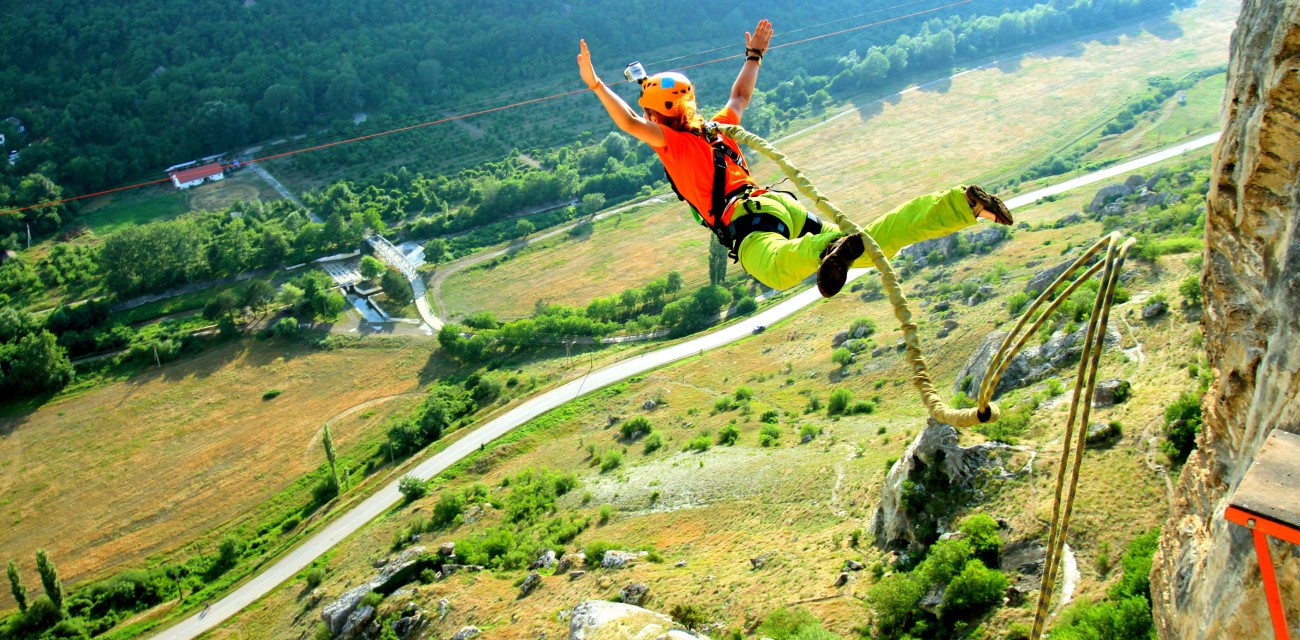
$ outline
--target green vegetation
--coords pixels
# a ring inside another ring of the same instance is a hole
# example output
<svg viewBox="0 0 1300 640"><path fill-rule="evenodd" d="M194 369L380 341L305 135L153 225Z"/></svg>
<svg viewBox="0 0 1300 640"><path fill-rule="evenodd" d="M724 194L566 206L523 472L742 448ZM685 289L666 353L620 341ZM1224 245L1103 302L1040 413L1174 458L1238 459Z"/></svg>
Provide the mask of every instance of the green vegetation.
<svg viewBox="0 0 1300 640"><path fill-rule="evenodd" d="M1182 464L1196 445L1196 435L1200 430L1202 415L1200 395L1188 392L1183 394L1173 403L1166 408L1164 415L1166 438L1160 444L1161 451L1176 464Z"/></svg>
<svg viewBox="0 0 1300 640"><path fill-rule="evenodd" d="M717 444L725 446L732 446L739 440L740 432L738 428L733 424L728 424L720 428L717 439Z"/></svg>
<svg viewBox="0 0 1300 640"><path fill-rule="evenodd" d="M643 416L637 416L625 422L620 426L620 434L623 439L631 441L648 434L653 431L653 426L651 422Z"/></svg>
<svg viewBox="0 0 1300 640"><path fill-rule="evenodd" d="M760 427L759 438L759 445L764 447L778 446L781 433L781 429L776 424L764 424Z"/></svg>
<svg viewBox="0 0 1300 640"><path fill-rule="evenodd" d="M873 615L875 634L884 639L920 639L953 637L953 630L1000 603L1008 585L1008 579L997 570L988 568L975 554L971 542L964 540L942 540L929 548L925 559L910 572L898 571L874 584L867 592L866 602ZM927 590L938 587L943 588L943 603L937 615L919 605ZM977 531L982 530L985 524L977 517L968 520L963 524Z"/></svg>
<svg viewBox="0 0 1300 640"><path fill-rule="evenodd" d="M816 618L804 609L791 609L779 608L768 615L755 631L757 637L775 640L838 640L838 636L824 629Z"/></svg>
<svg viewBox="0 0 1300 640"><path fill-rule="evenodd" d="M657 431L651 431L649 435L643 440L644 452L647 456L662 447L664 443L663 435Z"/></svg>
<svg viewBox="0 0 1300 640"><path fill-rule="evenodd" d="M1139 536L1131 542L1122 557L1123 576L1119 582L1111 587L1104 602L1096 603L1085 600L1075 603L1065 610L1051 629L1053 639L1074 640L1091 640L1097 638L1120 640L1146 640L1154 635L1149 578L1153 556L1159 537L1158 529Z"/></svg>

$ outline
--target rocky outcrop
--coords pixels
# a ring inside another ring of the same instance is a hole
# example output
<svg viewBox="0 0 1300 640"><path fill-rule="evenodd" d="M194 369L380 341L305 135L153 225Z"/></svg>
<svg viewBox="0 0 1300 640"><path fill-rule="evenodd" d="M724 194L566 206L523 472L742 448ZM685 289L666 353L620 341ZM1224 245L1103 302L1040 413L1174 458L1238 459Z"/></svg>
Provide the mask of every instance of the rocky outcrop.
<svg viewBox="0 0 1300 640"><path fill-rule="evenodd" d="M706 636L682 628L666 615L628 604L594 600L579 604L573 611L570 620L569 640L625 640L629 638L651 638L671 640L708 640Z"/></svg>
<svg viewBox="0 0 1300 640"><path fill-rule="evenodd" d="M1045 343L1035 346L1028 344L1010 361L992 395L995 399L1008 391L1044 380L1057 374L1059 369L1077 362L1082 352L1086 330L1086 325L1069 334L1057 332ZM988 367L1007 334L1001 331L994 331L987 336L958 374L954 389L974 398L986 374ZM1112 348L1120 342L1121 336L1112 328L1108 328L1105 343L1106 348Z"/></svg>
<svg viewBox="0 0 1300 640"><path fill-rule="evenodd" d="M879 547L890 549L922 550L936 539L956 511L976 496L978 491L991 476L1001 471L998 453L1007 446L992 441L964 448L959 445L957 432L952 426L930 419L925 429L921 431L887 475L878 506L867 527ZM904 481L908 481L909 490L904 488Z"/></svg>
<svg viewBox="0 0 1300 640"><path fill-rule="evenodd" d="M1196 450L1184 466L1151 572L1156 629L1163 639L1273 638L1257 563L1247 531L1222 519L1222 511L1274 427L1300 433L1300 256L1300 184L1297 175L1300 152L1300 2L1245 0L1233 35L1224 106L1226 128L1215 149L1206 218L1205 255L1202 279L1204 310L1201 322L1207 356L1216 378L1203 400L1203 423ZM1272 551L1288 620L1294 625L1300 615L1300 554L1293 545L1273 544Z"/></svg>
<svg viewBox="0 0 1300 640"><path fill-rule="evenodd" d="M362 599L369 592L391 593L412 580L422 570L436 566L433 557L425 554L425 547L417 546L408 549L394 558L378 563L379 573L370 580L348 591L322 609L321 619L334 635L341 636L349 625L351 619Z"/></svg>

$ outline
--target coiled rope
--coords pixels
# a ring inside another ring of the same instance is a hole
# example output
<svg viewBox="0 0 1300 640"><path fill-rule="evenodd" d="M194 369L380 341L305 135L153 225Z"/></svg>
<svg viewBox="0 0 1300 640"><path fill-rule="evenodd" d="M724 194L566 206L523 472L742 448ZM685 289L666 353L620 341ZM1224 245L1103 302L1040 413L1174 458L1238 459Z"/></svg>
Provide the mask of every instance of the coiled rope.
<svg viewBox="0 0 1300 640"><path fill-rule="evenodd" d="M1078 483L1085 446L1088 421L1111 308L1124 261L1136 239L1123 240L1118 232L1109 233L1086 251L1045 289L1025 312L1002 343L982 380L974 409L955 409L941 399L936 391L922 353L917 328L894 270L876 242L826 197L782 153L765 140L737 125L717 125L717 130L728 137L753 148L774 161L799 189L844 232L861 234L865 250L878 271L904 335L907 355L913 370L913 382L932 418L959 428L998 420L1001 411L991 397L1013 358L1072 294L1101 271L1101 281L1089 320L1068 417L1062 455L1058 467L1048 545L1032 638L1041 639L1049 611ZM1084 269L1104 248L1105 258ZM1068 490L1064 484L1068 469L1070 476ZM1081 268L1084 272L1070 281Z"/></svg>

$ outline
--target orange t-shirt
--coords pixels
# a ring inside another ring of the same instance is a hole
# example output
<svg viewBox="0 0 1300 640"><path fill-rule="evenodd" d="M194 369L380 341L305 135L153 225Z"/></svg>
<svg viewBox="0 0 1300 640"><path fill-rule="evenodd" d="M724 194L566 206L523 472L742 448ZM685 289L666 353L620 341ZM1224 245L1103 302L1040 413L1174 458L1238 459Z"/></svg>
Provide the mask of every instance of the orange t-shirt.
<svg viewBox="0 0 1300 640"><path fill-rule="evenodd" d="M713 148L703 137L661 125L665 140L664 147L653 147L679 192L706 222L710 221L714 172ZM726 163L728 173L725 183L724 193L730 192L743 184L755 184L746 171L729 160ZM739 124L739 117L730 109L725 107L713 117L713 121L723 124ZM741 151L735 141L724 137L722 141L740 155Z"/></svg>

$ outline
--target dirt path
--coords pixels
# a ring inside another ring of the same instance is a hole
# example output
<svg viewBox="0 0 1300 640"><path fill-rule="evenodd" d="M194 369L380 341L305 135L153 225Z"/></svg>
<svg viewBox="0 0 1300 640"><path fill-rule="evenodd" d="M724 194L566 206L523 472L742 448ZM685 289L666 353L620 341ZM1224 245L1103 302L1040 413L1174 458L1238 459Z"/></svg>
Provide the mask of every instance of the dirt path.
<svg viewBox="0 0 1300 640"><path fill-rule="evenodd" d="M1071 546L1067 543L1063 545L1064 575L1061 600L1058 606L1058 612L1067 604L1071 601L1080 579L1080 574L1076 557Z"/></svg>
<svg viewBox="0 0 1300 640"><path fill-rule="evenodd" d="M843 460L835 465L836 479L831 491L830 507L833 515L840 516L844 516L848 513L839 507L839 492L846 474L845 472L844 465L855 457L856 453L855 449L846 444L841 446L849 451L848 456Z"/></svg>

